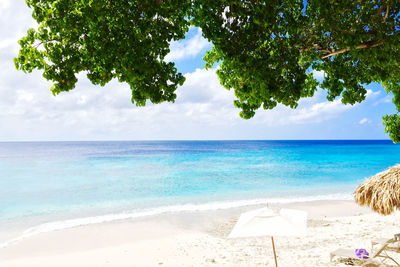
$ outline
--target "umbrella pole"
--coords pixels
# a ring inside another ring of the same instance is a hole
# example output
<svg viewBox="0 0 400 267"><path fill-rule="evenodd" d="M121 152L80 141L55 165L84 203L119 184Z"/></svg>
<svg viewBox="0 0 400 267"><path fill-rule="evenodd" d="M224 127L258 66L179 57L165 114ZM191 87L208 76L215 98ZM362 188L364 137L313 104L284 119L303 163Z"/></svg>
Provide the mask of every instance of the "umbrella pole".
<svg viewBox="0 0 400 267"><path fill-rule="evenodd" d="M274 242L273 236L271 236L272 244L274 255L275 263L276 267L278 267L276 254Z"/></svg>

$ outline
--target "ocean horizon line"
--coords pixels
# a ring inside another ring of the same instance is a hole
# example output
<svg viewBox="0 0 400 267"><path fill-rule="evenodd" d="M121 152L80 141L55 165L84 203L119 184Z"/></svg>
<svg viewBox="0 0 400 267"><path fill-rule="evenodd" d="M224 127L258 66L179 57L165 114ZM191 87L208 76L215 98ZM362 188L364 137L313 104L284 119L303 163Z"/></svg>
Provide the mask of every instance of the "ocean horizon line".
<svg viewBox="0 0 400 267"><path fill-rule="evenodd" d="M124 139L119 140L115 139L105 140L107 139L89 140L0 140L0 143L67 143L72 142L76 143L81 142L208 142L206 141L213 142L246 141L284 141L282 142L289 141L324 141L393 141L389 139L138 139L134 139L130 140Z"/></svg>

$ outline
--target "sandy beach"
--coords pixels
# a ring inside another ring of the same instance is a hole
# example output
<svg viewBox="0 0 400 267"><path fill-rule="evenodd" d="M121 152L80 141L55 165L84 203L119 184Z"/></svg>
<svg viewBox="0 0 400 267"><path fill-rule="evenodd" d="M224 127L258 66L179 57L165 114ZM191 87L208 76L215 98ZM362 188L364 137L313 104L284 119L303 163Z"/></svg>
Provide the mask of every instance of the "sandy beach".
<svg viewBox="0 0 400 267"><path fill-rule="evenodd" d="M261 206L248 206L239 208L212 211L166 214L138 219L91 225L49 232L30 237L0 249L0 267L90 266L257 266L274 266L271 242L269 237L236 239L226 238L242 212L260 207ZM399 232L400 212L386 217L373 213L368 209L359 207L351 201L314 201L308 202L276 205L271 208L294 208L309 211L308 232L306 237L275 237L279 266L346 266L343 261L337 260L330 264L329 253L337 248L364 248L371 251L371 241L381 238L388 238Z"/></svg>

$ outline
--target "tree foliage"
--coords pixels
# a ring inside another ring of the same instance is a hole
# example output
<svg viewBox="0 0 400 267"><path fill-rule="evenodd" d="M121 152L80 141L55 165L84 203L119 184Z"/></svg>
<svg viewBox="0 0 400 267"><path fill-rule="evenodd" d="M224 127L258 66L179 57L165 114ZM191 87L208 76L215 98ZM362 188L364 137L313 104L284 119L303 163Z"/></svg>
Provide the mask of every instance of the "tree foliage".
<svg viewBox="0 0 400 267"><path fill-rule="evenodd" d="M223 0L216 1L200 0L27 0L27 4L33 9L33 16L39 24L38 29L32 29L19 41L21 48L15 63L17 68L27 72L40 68L45 78L54 82L52 89L53 94L73 89L77 81L76 74L85 70L89 79L95 84L104 85L114 78L129 84L132 90L132 103L144 106L147 100L156 103L176 100L175 89L185 81L183 75L176 70L174 63L164 61L169 51L169 42L183 38L191 25L201 28L204 35L214 46L205 56L207 69L219 63L217 73L221 83L225 88L234 90L237 98L233 104L241 109L240 116L247 119L252 118L258 108L273 109L278 103L295 108L302 97L312 97L318 87L326 90L330 101L340 97L344 105L364 101L367 92L364 86L373 82L381 83L388 93L393 93L393 101L400 112L400 49L399 44L400 2L396 0L357 1L345 0ZM400 118L398 114L384 116L385 130L395 142L400 142ZM326 75L321 83L317 81L310 70L323 71Z"/></svg>

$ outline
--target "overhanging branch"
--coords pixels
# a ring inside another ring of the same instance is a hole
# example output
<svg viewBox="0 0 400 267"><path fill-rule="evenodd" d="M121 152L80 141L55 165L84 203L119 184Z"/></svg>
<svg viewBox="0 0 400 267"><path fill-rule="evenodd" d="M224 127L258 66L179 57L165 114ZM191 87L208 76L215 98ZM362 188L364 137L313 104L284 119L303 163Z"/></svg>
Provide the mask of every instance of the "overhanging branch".
<svg viewBox="0 0 400 267"><path fill-rule="evenodd" d="M376 41L363 43L357 46L356 49L366 49L378 46L383 45L384 41L383 40L380 40ZM340 49L324 55L323 54L322 59L324 59L335 55L344 53L349 51L352 49L349 47L341 49Z"/></svg>

